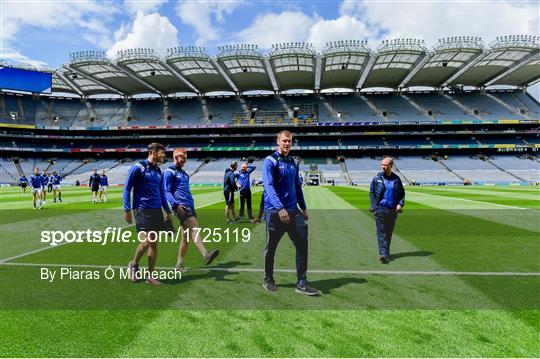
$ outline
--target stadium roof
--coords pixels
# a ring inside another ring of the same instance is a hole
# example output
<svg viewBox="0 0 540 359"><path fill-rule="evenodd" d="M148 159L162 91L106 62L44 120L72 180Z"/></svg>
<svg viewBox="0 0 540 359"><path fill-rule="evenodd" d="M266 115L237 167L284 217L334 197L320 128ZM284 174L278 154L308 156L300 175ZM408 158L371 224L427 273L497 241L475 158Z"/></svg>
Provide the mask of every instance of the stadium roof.
<svg viewBox="0 0 540 359"><path fill-rule="evenodd" d="M419 39L400 39L383 41L377 51L371 50L366 42L353 40L328 43L322 53L317 53L309 43L290 43L273 45L270 53L265 55L254 45L228 45L220 47L217 57L209 56L203 47L179 47L168 49L165 57L160 57L151 49L135 49L119 51L115 59L109 59L101 51L84 51L71 54L69 63L57 70L53 77L53 91L73 93L85 96L100 94L112 94L128 96L143 94L169 95L179 93L205 94L211 92L227 92L242 93L255 90L279 92L296 89L316 91L337 88L357 90L373 88L402 89L415 86L439 88L458 86L484 87L493 85L528 86L540 80L540 39L534 36L515 35L499 37L490 47L485 47L479 37L454 37L439 40L439 44L430 50Z"/></svg>

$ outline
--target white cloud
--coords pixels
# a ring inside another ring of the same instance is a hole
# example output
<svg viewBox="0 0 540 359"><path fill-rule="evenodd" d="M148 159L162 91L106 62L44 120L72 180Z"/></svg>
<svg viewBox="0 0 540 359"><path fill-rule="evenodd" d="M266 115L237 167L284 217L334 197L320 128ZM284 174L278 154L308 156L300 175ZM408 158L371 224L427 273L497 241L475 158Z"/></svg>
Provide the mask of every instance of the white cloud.
<svg viewBox="0 0 540 359"><path fill-rule="evenodd" d="M269 13L262 15L256 17L250 26L242 30L236 34L238 41L242 43L256 44L265 49L270 48L272 44L287 42L304 42L310 34L310 29L319 19L315 17L310 17L302 12L294 11L286 11L279 13Z"/></svg>
<svg viewBox="0 0 540 359"><path fill-rule="evenodd" d="M161 5L168 0L124 0L124 5L127 11L132 14L137 14L138 12L149 13L155 12Z"/></svg>
<svg viewBox="0 0 540 359"><path fill-rule="evenodd" d="M3 48L1 54L1 58L7 60L16 64L22 63L31 65L38 68L48 67L48 64L45 62L40 60L32 59L24 55L17 50L10 48Z"/></svg>
<svg viewBox="0 0 540 359"><path fill-rule="evenodd" d="M346 40L366 40L371 39L374 35L371 30L367 27L366 23L354 17L347 15L343 15L336 19L330 20L321 19L316 22L310 27L307 42L311 43L319 50L323 49L326 43L331 41Z"/></svg>
<svg viewBox="0 0 540 359"><path fill-rule="evenodd" d="M365 22L370 28L380 30L382 38L389 38L408 37L425 39L428 45L435 45L437 39L449 36L481 36L488 45L498 35L520 34L539 35L539 10L537 2L525 2L519 3L507 1L498 1L466 2L462 1L398 2L363 2L352 0L344 0L340 6L340 14L353 16Z"/></svg>
<svg viewBox="0 0 540 359"><path fill-rule="evenodd" d="M192 27L197 35L196 45L200 46L205 44L210 41L218 41L221 35L221 31L219 24L225 23L225 15L231 14L235 8L243 4L243 0L233 1L205 0L185 0L178 3L176 8L176 12L182 22Z"/></svg>
<svg viewBox="0 0 540 359"><path fill-rule="evenodd" d="M178 46L177 35L178 31L168 18L157 13L149 14L145 15L143 12L138 12L129 29L124 23L115 34L116 42L107 50L107 54L110 58L116 56L116 51L135 48L151 48L163 54L167 48Z"/></svg>
<svg viewBox="0 0 540 359"><path fill-rule="evenodd" d="M107 24L111 22L114 15L118 13L118 9L114 3L101 3L92 0L67 2L59 1L41 0L43 1L21 2L4 2L2 5L3 8L1 21L2 25L1 38L5 47L15 40L16 35L21 27L27 25L47 29L62 29L63 31L73 29L78 29L83 36L95 39L94 45L102 48L101 41L108 38L108 33Z"/></svg>

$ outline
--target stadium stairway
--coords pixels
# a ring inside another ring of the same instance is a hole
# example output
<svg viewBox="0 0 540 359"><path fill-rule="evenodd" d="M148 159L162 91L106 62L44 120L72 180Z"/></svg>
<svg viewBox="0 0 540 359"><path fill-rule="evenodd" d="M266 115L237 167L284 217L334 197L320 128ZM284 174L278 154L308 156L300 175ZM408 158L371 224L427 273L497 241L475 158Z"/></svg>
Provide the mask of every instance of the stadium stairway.
<svg viewBox="0 0 540 359"><path fill-rule="evenodd" d="M204 159L201 164L190 174L190 178L191 178L200 172L210 161L210 159Z"/></svg>
<svg viewBox="0 0 540 359"><path fill-rule="evenodd" d="M435 162L437 162L437 163L443 167L449 172L458 178L464 181L465 181L465 178L464 178L455 172L451 169L445 164L440 160L439 160Z"/></svg>
<svg viewBox="0 0 540 359"><path fill-rule="evenodd" d="M393 168L397 174L401 177L402 181L406 182L404 183L409 183L409 181L407 177L400 171L395 160L393 167Z"/></svg>
<svg viewBox="0 0 540 359"><path fill-rule="evenodd" d="M351 177L348 170L345 159L342 160L344 161L340 161L340 167L344 178L345 178L347 185L352 185L352 182Z"/></svg>
<svg viewBox="0 0 540 359"><path fill-rule="evenodd" d="M8 180L13 180L16 184L18 181L18 179L16 177L0 164L0 168L2 171L0 172L2 177L5 176L6 176L10 179ZM2 182L4 182L3 179Z"/></svg>
<svg viewBox="0 0 540 359"><path fill-rule="evenodd" d="M108 172L124 163L125 162L127 161L121 160L119 161L117 161L113 166L109 167L106 171Z"/></svg>
<svg viewBox="0 0 540 359"><path fill-rule="evenodd" d="M476 117L481 119L479 115L474 114L474 110L468 107L464 104L458 99L454 97L447 94L443 94L444 97L460 108L466 113L469 115L476 116Z"/></svg>
<svg viewBox="0 0 540 359"><path fill-rule="evenodd" d="M513 177L521 181L526 182L528 181L514 174L509 171L504 169L491 161L492 160L486 159L486 162L490 163L492 165L496 168L503 172L504 172Z"/></svg>
<svg viewBox="0 0 540 359"><path fill-rule="evenodd" d="M80 164L75 167L68 172L64 174L64 178L69 176L70 175L74 173L79 169L84 166L89 162L86 161L81 161Z"/></svg>
<svg viewBox="0 0 540 359"><path fill-rule="evenodd" d="M24 174L25 175L23 170L18 161L13 161L14 164L18 172L19 176L21 176L21 178Z"/></svg>

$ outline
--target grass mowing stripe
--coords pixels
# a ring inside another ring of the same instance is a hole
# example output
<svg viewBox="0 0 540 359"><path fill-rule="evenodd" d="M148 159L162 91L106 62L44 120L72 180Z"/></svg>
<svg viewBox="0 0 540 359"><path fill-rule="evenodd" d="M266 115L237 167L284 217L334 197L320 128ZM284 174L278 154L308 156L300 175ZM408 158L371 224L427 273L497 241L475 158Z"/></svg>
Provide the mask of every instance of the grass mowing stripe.
<svg viewBox="0 0 540 359"><path fill-rule="evenodd" d="M34 254L39 253L43 251L53 249L71 243L65 242L63 242L55 246L47 245L44 247L34 250L26 252L13 256L0 260L0 264L2 264ZM225 200L220 200L208 203L198 206L196 206L196 209L198 209L213 205L217 203L223 202ZM134 228L134 224L123 227L126 229L130 228Z"/></svg>
<svg viewBox="0 0 540 359"><path fill-rule="evenodd" d="M4 334L0 349L1 356L64 356L71 357L90 356L103 357L126 356L202 356L247 356L317 357L390 356L495 357L538 356L538 310L515 311L501 310L232 310L174 310L150 310L34 311L2 311L1 329ZM191 289L202 295L194 296L204 302L204 293L219 295L222 301L230 301L239 284L228 278L217 277L186 282L174 289L179 292L179 300L187 300ZM294 295L291 288L281 289L292 294L285 297L288 304L314 299L313 303L332 298L346 302L350 298L344 295L348 288L360 289L358 297L366 297L368 290L361 290L366 284L351 282L320 298L305 298ZM340 203L314 191L307 199L311 209L318 202L330 209ZM344 254L334 249L347 245L341 238L333 237L320 244L321 248L339 257ZM375 292L383 295L387 292L401 298L396 283L385 278ZM252 253L243 253L243 248L234 248L235 252L225 253L225 257L245 261ZM258 280L249 293L248 300L255 300L262 289ZM391 264L393 266L417 259L416 257L406 257ZM343 223L355 224L355 218L342 218L337 227ZM316 229L318 218L314 212L310 226ZM280 246L280 252L292 247L286 240ZM429 290L435 293L437 289L418 286L415 291ZM434 233L437 242L449 239ZM153 288L143 287L139 290L158 292ZM370 236L370 248L374 249L375 243ZM418 221L418 231L426 231ZM331 278L333 283L340 283L340 278ZM407 211L416 204L408 202ZM256 256L260 261L260 251L256 248ZM360 261L366 254L358 252ZM356 253L348 250L347 258ZM58 337L62 337L62 345L58 345ZM287 257L293 261L292 251ZM444 253L434 253L435 258ZM122 283L113 283L114 288Z"/></svg>
<svg viewBox="0 0 540 359"><path fill-rule="evenodd" d="M529 196L505 192L499 192L497 193L485 191L468 191L456 189L442 189L430 188L419 191L416 189L412 189L409 193L417 193L437 195L465 200L488 203L490 203L495 205L527 209L540 209L540 197Z"/></svg>
<svg viewBox="0 0 540 359"><path fill-rule="evenodd" d="M432 190L442 192L442 193L447 192L464 194L468 194L488 196L490 195L521 200L540 201L540 192L534 193L535 194L527 193L521 193L508 191L486 190L482 191L472 190L462 188L444 187L440 187L432 188L429 189Z"/></svg>
<svg viewBox="0 0 540 359"><path fill-rule="evenodd" d="M345 274L368 275L423 276L483 276L487 277L492 276L510 277L515 276L540 276L540 272L476 272L454 271L417 271L409 270L405 271L385 270L357 270L335 269L309 269L309 273L324 274ZM108 265L80 264L65 264L29 263L25 262L21 263L13 262L0 262L0 265L36 267L72 267L77 268L100 269L114 268L115 269L124 269L126 266ZM257 273L264 273L264 268L247 268L243 267L237 268L223 268L218 266L216 267L200 267L190 268L189 271L209 271L238 273L242 272ZM280 273L296 273L296 269L288 269L278 268L273 271ZM167 267L156 266L156 269L163 270L171 269Z"/></svg>

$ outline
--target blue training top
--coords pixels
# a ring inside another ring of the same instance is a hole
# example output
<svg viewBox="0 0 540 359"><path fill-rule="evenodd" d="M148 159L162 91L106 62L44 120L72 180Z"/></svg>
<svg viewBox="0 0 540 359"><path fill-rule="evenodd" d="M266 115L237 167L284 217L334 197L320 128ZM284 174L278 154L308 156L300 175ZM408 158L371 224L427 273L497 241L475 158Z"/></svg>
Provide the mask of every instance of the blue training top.
<svg viewBox="0 0 540 359"><path fill-rule="evenodd" d="M108 186L108 177L106 175L102 175L101 177L100 175L100 185L103 186Z"/></svg>
<svg viewBox="0 0 540 359"><path fill-rule="evenodd" d="M57 174L52 177L53 185L60 185L61 181L62 181L62 177L58 174Z"/></svg>
<svg viewBox="0 0 540 359"><path fill-rule="evenodd" d="M249 190L250 188L250 175L256 168L256 166L250 165L246 167L248 168L245 172L241 170L238 174L238 178L237 180L239 186L240 184L240 191L245 190Z"/></svg>
<svg viewBox="0 0 540 359"><path fill-rule="evenodd" d="M172 208L175 208L180 205L194 208L194 200L190 190L189 181L189 175L182 169L175 166L171 166L165 170L164 175L163 186L165 195Z"/></svg>
<svg viewBox="0 0 540 359"><path fill-rule="evenodd" d="M32 174L30 177L30 184L33 188L37 189L39 188L43 188L43 183L42 179L43 179L41 175L39 173L38 175Z"/></svg>
<svg viewBox="0 0 540 359"><path fill-rule="evenodd" d="M168 213L172 213L169 207L162 188L162 175L159 167L150 163L147 160L134 164L130 169L124 186L123 195L123 207L126 212L132 209L158 209L162 207ZM133 203L131 206L131 193L133 190Z"/></svg>
<svg viewBox="0 0 540 359"><path fill-rule="evenodd" d="M298 205L302 209L306 209L302 188L302 184L299 177L299 168L297 163L292 156L283 156L277 151L271 155L266 157L263 164L263 175L265 211L270 212L275 212L284 209L289 210L298 209Z"/></svg>

